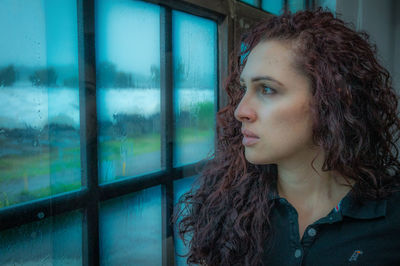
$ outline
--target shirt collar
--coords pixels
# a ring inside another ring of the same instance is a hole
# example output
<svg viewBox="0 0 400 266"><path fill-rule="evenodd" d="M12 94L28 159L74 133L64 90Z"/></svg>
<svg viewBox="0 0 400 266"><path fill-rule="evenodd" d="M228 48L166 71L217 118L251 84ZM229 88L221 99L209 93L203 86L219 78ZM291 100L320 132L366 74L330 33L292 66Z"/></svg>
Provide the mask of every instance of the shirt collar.
<svg viewBox="0 0 400 266"><path fill-rule="evenodd" d="M363 200L362 202L358 202L351 197L351 194L354 188L342 199L342 211L341 209L342 216L345 216L358 219L371 219L386 216L387 199ZM356 187L359 184L355 184Z"/></svg>
<svg viewBox="0 0 400 266"><path fill-rule="evenodd" d="M357 202L351 197L354 187L358 186L357 182L350 191L346 195L341 201L341 207L340 211L343 216L359 219L371 219L381 217L386 215L387 199L365 200L361 203ZM281 198L277 192L276 181L274 181L268 196L269 201Z"/></svg>

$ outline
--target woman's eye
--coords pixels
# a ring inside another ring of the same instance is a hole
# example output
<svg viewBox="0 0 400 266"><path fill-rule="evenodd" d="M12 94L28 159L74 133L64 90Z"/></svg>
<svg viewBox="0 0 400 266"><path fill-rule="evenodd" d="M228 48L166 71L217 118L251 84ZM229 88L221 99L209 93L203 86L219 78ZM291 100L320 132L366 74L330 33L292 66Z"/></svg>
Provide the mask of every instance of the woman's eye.
<svg viewBox="0 0 400 266"><path fill-rule="evenodd" d="M261 86L261 94L266 95L270 94L274 94L276 91L273 89L267 86Z"/></svg>
<svg viewBox="0 0 400 266"><path fill-rule="evenodd" d="M247 90L246 86L241 85L240 88L241 91L245 92Z"/></svg>

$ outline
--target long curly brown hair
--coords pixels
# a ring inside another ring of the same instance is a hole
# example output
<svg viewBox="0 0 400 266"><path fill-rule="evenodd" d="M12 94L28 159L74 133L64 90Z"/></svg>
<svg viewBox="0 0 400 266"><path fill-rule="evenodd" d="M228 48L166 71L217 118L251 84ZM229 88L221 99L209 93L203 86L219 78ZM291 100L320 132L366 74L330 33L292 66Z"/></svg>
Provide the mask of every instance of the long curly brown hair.
<svg viewBox="0 0 400 266"><path fill-rule="evenodd" d="M291 43L295 54L296 67L311 80L313 99L311 108L316 117L313 126L313 142L324 150L326 155L322 171L335 170L343 176L354 180L357 185L351 191L351 197L358 201L383 198L391 194L399 180L400 166L396 144L399 138L400 120L397 111L399 97L392 87L390 73L377 61L376 46L370 43L368 33L354 31L348 24L320 8L314 11L301 11L294 14L288 12L257 24L244 34L241 41L247 49L234 53L229 76L226 82L225 89L229 97L229 103L217 113L218 142L213 159L209 160L190 190L180 197L175 209L171 222L175 224L179 218L178 228L180 237L185 241L184 235L190 233L189 251L186 255L188 264L197 263L209 265L269 265L261 260L273 237L274 229L271 225L269 215L274 205L273 201L268 201L268 195L277 179L277 164L255 165L245 160L242 142L241 123L234 118L234 112L244 94L240 89L239 76L246 62L248 53L260 42L270 40L278 40Z"/></svg>

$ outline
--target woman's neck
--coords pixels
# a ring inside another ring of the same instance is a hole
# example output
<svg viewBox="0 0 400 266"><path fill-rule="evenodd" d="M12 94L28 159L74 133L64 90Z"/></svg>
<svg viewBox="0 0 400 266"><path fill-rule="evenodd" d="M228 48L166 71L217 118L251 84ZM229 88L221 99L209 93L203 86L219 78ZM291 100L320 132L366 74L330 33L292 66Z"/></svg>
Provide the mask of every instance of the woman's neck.
<svg viewBox="0 0 400 266"><path fill-rule="evenodd" d="M311 210L318 209L334 205L350 191L353 184L354 186L354 181L349 179L350 183L349 185L344 177L332 172L323 172L318 175L317 173L311 174L291 173L293 174L286 173L282 171L278 173L277 186L277 190L280 196L286 198L291 203L299 208L306 210Z"/></svg>

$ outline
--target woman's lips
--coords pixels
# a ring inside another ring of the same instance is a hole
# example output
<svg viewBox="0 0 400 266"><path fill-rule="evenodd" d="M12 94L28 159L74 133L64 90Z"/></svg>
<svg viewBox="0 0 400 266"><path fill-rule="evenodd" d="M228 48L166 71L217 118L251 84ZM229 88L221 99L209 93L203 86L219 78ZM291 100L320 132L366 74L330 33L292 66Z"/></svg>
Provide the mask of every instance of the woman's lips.
<svg viewBox="0 0 400 266"><path fill-rule="evenodd" d="M243 136L242 144L246 146L248 146L253 145L259 141L259 137L249 130L247 129L242 129L242 133L244 137Z"/></svg>
<svg viewBox="0 0 400 266"><path fill-rule="evenodd" d="M243 145L248 146L253 145L259 141L259 138L249 137L244 136L242 142Z"/></svg>

